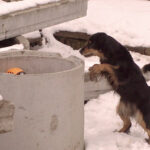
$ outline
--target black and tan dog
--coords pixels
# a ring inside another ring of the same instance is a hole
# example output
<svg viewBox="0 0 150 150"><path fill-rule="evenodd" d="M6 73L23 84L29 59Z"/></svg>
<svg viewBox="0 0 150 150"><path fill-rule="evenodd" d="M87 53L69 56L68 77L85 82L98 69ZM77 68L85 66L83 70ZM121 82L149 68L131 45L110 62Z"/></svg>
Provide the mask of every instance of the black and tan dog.
<svg viewBox="0 0 150 150"><path fill-rule="evenodd" d="M122 120L123 122L123 127L118 131L121 132L128 132L131 126L130 116L131 117L133 117L141 126L147 133L149 137L147 140L149 144L150 142L150 88L147 84L144 78L140 69L134 62L132 57L125 47L123 46L113 38L110 36L104 33L96 33L90 37L86 46L80 50L80 53L86 57L92 56L96 56L100 57L100 60L101 64L96 64L92 66L89 70L90 72L90 76L91 80L95 80L97 77L101 75L105 76L113 88L115 92L119 94L121 98L119 103L117 107L117 112Z"/></svg>

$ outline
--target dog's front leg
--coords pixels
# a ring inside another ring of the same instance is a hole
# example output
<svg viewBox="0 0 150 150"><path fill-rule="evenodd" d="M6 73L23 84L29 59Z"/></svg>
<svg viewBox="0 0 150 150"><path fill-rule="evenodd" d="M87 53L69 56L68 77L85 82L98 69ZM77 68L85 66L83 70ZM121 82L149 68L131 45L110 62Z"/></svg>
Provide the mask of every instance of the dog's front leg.
<svg viewBox="0 0 150 150"><path fill-rule="evenodd" d="M97 81L97 78L100 74L102 70L102 67L101 66L103 65L99 64L94 64L93 66L89 68L90 76L90 80L93 81Z"/></svg>
<svg viewBox="0 0 150 150"><path fill-rule="evenodd" d="M90 75L90 79L93 81L96 80L97 82L97 77L100 76L101 73L107 73L110 77L110 81L114 83L116 87L118 85L118 81L117 81L114 70L115 70L119 68L118 66L114 66L109 64L96 64L94 65L93 66L89 68Z"/></svg>

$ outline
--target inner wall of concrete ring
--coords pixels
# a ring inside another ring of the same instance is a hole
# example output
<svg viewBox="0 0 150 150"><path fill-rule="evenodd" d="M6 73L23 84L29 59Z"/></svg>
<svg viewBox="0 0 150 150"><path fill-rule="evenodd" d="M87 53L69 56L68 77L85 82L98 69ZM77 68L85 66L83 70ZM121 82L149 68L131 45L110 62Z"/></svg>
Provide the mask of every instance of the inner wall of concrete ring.
<svg viewBox="0 0 150 150"><path fill-rule="evenodd" d="M72 56L66 59L61 58L58 54L54 54L46 52L30 51L23 51L19 52L15 51L16 52L10 52L0 53L0 92L4 98L11 101L15 104L16 110L14 120L14 129L12 132L0 135L0 149L5 150L74 150L84 150L84 112L83 108L84 96L84 64L77 58ZM11 75L4 72L11 67L21 67L27 73L24 75Z"/></svg>

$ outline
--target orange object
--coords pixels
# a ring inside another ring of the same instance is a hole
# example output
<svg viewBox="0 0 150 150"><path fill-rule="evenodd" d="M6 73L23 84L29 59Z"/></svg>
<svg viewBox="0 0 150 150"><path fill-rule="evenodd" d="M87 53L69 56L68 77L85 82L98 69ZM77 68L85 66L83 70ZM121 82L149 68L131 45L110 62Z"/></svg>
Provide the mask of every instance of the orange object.
<svg viewBox="0 0 150 150"><path fill-rule="evenodd" d="M11 68L7 70L7 73L18 75L22 74L26 74L25 73L21 68L15 67L16 68Z"/></svg>

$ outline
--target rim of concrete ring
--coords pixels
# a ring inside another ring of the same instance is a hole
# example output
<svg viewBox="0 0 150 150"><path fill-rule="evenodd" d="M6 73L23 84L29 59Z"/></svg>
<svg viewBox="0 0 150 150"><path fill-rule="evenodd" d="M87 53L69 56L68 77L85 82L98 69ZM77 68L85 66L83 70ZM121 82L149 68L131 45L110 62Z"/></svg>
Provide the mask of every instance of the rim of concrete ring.
<svg viewBox="0 0 150 150"><path fill-rule="evenodd" d="M72 55L73 56L66 57L68 58L63 58L61 54L57 53L43 51L39 51L23 50L10 50L12 51L0 52L0 59L11 57L16 57L29 56L38 57L53 58L60 59L74 63L75 66L70 69L69 69L62 71L47 73L42 73L32 74L18 75L20 76L6 73L0 73L0 76L3 75L7 76L16 77L16 76L19 77L31 76L48 75L53 75L58 74L65 73L78 70L79 69L83 67L84 69L84 61L77 57Z"/></svg>

